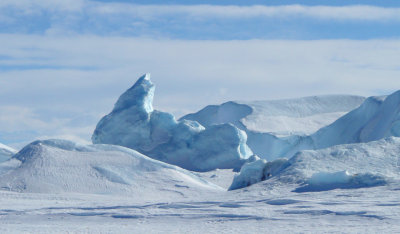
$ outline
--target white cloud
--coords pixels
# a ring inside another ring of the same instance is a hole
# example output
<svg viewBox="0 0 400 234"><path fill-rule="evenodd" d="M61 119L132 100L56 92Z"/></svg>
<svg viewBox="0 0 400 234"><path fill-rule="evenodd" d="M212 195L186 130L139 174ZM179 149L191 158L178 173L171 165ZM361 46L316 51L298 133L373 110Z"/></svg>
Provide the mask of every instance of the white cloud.
<svg viewBox="0 0 400 234"><path fill-rule="evenodd" d="M147 19L154 18L161 15L185 15L196 18L212 17L235 18L268 17L307 17L323 19L352 20L400 20L400 8L388 8L365 5L337 6L316 6L294 5L268 6L261 5L247 6L238 6L232 5L228 6L208 5L147 5L117 4L116 3L93 6L94 12L106 14L130 14Z"/></svg>
<svg viewBox="0 0 400 234"><path fill-rule="evenodd" d="M186 17L190 19L208 19L209 17L226 18L242 18L265 17L273 17L277 18L288 17L305 17L332 20L370 20L377 21L400 20L400 8L394 8L365 5L327 6L286 5L276 6L254 5L253 6L221 5L141 5L129 3L108 3L83 0L4 0L0 2L0 8L7 9L7 7L12 7L26 14L34 14L43 10L53 12L58 15L59 12L82 13L87 16L93 17L97 14L108 15L117 15L124 14L145 20L151 20L166 16L182 17Z"/></svg>

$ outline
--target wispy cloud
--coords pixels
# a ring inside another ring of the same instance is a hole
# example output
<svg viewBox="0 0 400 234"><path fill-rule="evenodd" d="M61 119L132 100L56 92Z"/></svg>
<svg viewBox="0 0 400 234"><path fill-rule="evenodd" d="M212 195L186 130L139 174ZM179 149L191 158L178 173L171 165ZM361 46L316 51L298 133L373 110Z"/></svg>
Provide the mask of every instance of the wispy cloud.
<svg viewBox="0 0 400 234"><path fill-rule="evenodd" d="M130 14L145 19L153 19L160 16L184 15L188 17L197 19L202 18L214 17L223 18L241 18L264 17L274 17L278 18L293 17L306 17L324 19L349 20L400 20L400 8L388 8L364 5L344 6L315 6L293 5L271 6L258 5L250 6L236 6L232 5L228 6L208 5L143 5L119 4L113 3L111 4L93 5L90 7L93 12L105 14Z"/></svg>
<svg viewBox="0 0 400 234"><path fill-rule="evenodd" d="M85 0L70 1L66 0L35 0L21 0L17 1L3 0L0 4L0 33L28 33L57 35L84 34L138 36L157 38L181 38L192 39L196 38L209 39L243 39L266 38L284 38L303 39L308 37L301 37L302 30L311 35L327 34L334 38L335 35L329 32L338 27L346 30L336 30L336 37L353 38L351 33L361 29L359 25L355 29L345 22L351 21L362 26L372 26L367 24L390 24L397 29L400 23L400 8L394 8L365 5L337 6L317 6L295 5L268 6L262 5L247 6L225 5L142 5L127 3L108 3ZM400 36L395 30L387 30L376 28L374 35L378 35L379 32L388 34L382 36ZM325 25L317 30L312 28L306 28L304 23L299 24L299 20L314 24L319 23Z"/></svg>
<svg viewBox="0 0 400 234"><path fill-rule="evenodd" d="M336 6L317 6L295 5L268 6L264 5L243 6L231 5L158 5L154 4L150 5L142 5L127 3L108 3L83 0L21 0L17 1L11 0L4 0L0 2L1 9L12 8L18 9L25 14L34 14L42 10L57 12L72 12L88 14L105 14L111 15L128 14L134 17L145 19L156 19L157 17L170 16L204 17L242 18L257 17L275 17L279 18L286 17L307 17L325 19L350 20L400 20L400 8L394 8L364 5Z"/></svg>

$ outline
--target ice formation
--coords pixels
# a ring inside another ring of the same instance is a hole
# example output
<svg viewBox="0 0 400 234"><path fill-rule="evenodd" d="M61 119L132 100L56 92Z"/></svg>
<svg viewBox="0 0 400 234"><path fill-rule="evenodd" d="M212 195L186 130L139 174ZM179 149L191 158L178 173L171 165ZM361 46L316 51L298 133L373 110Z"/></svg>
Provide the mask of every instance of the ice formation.
<svg viewBox="0 0 400 234"><path fill-rule="evenodd" d="M313 133L319 129L330 124L348 112L359 106L365 99L364 97L347 95L331 95L327 96L317 96L295 99L264 101L242 102L228 102L218 106L214 105L208 106L196 113L184 116L182 119L197 121L204 126L210 126L214 124L231 123L247 133L248 139L247 143L254 153L267 160L273 160L280 157L289 157L294 155L298 151L304 149L311 149L313 145L312 139L307 136Z"/></svg>
<svg viewBox="0 0 400 234"><path fill-rule="evenodd" d="M263 159L257 158L254 161L248 162L243 165L239 173L235 176L233 181L228 190L233 190L242 188L247 187L251 185L268 179L276 175L282 171L287 165L287 159L281 158L283 159L279 159L269 162Z"/></svg>
<svg viewBox="0 0 400 234"><path fill-rule="evenodd" d="M267 162L261 159L254 162L245 164L239 174L235 177L230 189L242 188L255 183L265 180L272 183L277 181L288 184L296 184L297 187L296 192L314 191L320 191L338 188L353 188L377 186L386 184L389 181L400 181L400 175L399 167L400 159L400 138L394 137L390 137L381 140L364 143L341 145L319 150L308 150L300 152L290 159L279 159L271 162Z"/></svg>
<svg viewBox="0 0 400 234"><path fill-rule="evenodd" d="M320 149L341 144L368 142L381 139L390 136L400 136L400 90L386 97L371 97L366 99L356 96L330 96L312 97L297 99L260 102L249 102L245 104L230 102L217 106L209 106L194 114L187 115L182 118L197 121L205 126L217 123L230 123L247 132L248 138L247 143L253 152L261 157L270 161L282 157L290 158L301 150ZM316 132L306 131L307 128Z"/></svg>
<svg viewBox="0 0 400 234"><path fill-rule="evenodd" d="M48 193L80 193L103 194L114 194L127 195L138 198L143 197L151 197L155 198L165 196L173 197L210 191L218 191L223 190L217 186L207 182L187 171L178 167L154 160L135 151L121 146L105 145L79 145L73 142L62 140L48 140L33 142L24 148L10 160L0 165L0 187L5 190L21 192Z"/></svg>
<svg viewBox="0 0 400 234"><path fill-rule="evenodd" d="M204 127L196 121L184 120L178 121L169 113L153 110L152 103L154 95L154 86L150 79L150 75L146 74L140 78L133 86L120 96L112 112L101 119L94 132L92 138L93 143L98 144L111 144L124 146L133 149L153 158L191 170L198 171L206 171L218 168L240 168L244 161L253 154L246 143L247 137L245 132L228 123Z"/></svg>
<svg viewBox="0 0 400 234"><path fill-rule="evenodd" d="M0 143L0 162L6 161L7 160L13 156L16 152L17 151L5 145Z"/></svg>

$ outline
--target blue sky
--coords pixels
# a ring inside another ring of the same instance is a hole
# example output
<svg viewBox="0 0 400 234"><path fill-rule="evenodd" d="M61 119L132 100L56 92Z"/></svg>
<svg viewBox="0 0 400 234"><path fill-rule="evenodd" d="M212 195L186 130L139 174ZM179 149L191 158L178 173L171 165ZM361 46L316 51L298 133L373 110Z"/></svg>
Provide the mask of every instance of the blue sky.
<svg viewBox="0 0 400 234"><path fill-rule="evenodd" d="M29 141L40 138L63 138L87 142L98 120L109 111L120 94L132 85L141 74L150 72L156 87L155 107L179 115L198 110L208 104L215 104L230 100L254 100L288 98L313 95L346 93L366 96L387 94L399 89L400 63L400 1L311 1L243 1L156 1L22 0L18 1L2 0L0 4L0 109L0 142L19 148Z"/></svg>

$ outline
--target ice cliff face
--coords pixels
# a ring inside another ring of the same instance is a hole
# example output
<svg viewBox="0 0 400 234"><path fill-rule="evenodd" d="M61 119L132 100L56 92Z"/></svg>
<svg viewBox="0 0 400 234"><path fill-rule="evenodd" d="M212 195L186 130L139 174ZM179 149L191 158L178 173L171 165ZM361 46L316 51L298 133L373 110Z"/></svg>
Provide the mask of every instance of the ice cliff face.
<svg viewBox="0 0 400 234"><path fill-rule="evenodd" d="M178 121L169 113L153 110L152 104L154 93L154 86L150 79L150 75L146 74L140 78L137 82L120 97L111 113L101 119L94 132L92 138L93 143L98 144L111 144L124 146L138 151L153 158L191 170L200 171L206 171L218 168L240 168L246 158L253 154L246 144L247 137L245 132L228 123L205 127L195 121L186 120Z"/></svg>

